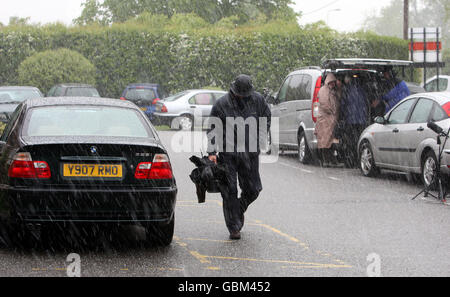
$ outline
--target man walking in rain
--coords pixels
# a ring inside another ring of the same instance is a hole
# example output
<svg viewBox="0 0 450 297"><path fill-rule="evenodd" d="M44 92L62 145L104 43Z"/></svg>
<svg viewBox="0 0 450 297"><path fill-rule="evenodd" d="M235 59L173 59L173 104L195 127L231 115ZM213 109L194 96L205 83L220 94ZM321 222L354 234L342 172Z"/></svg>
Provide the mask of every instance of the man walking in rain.
<svg viewBox="0 0 450 297"><path fill-rule="evenodd" d="M211 161L225 165L228 185L226 190L221 191L223 202L223 209L226 225L230 233L230 239L237 240L241 238L240 232L244 224L244 215L249 205L257 199L262 188L259 172L260 136L260 130L269 132L271 114L270 109L260 93L254 92L251 76L241 74L232 82L230 91L216 102L210 114L212 124L208 133L208 153ZM241 188L241 195L238 199L237 182ZM259 127L264 124L268 126Z"/></svg>

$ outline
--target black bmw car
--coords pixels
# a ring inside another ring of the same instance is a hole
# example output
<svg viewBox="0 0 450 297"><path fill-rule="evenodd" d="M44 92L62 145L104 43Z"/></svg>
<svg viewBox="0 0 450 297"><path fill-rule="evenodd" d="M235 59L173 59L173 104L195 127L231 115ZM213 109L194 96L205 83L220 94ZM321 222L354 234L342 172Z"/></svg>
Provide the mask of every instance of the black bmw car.
<svg viewBox="0 0 450 297"><path fill-rule="evenodd" d="M132 103L115 99L59 97L26 100L16 108L0 140L0 210L3 215L24 226L35 224L62 222L79 222L133 224L139 224L145 227L150 241L166 245L171 243L174 230L174 210L176 201L177 187L168 155L151 123L142 111Z"/></svg>

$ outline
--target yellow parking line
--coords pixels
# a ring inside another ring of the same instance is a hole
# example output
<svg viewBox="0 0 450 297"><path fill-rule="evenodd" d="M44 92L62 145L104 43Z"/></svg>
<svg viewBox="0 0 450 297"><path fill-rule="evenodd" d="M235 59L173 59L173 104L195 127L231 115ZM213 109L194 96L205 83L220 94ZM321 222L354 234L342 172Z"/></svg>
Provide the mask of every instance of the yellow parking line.
<svg viewBox="0 0 450 297"><path fill-rule="evenodd" d="M292 261L284 260L273 260L267 259L245 258L231 257L219 256L215 256L199 255L203 258L221 259L224 260L246 261L257 262L274 263L293 264L303 266L322 268L350 268L352 267L348 265L326 264L321 263L305 262Z"/></svg>
<svg viewBox="0 0 450 297"><path fill-rule="evenodd" d="M300 240L281 231L277 229L266 224L260 223L255 225L261 226L274 232L282 236L287 238L292 241L298 243L300 243Z"/></svg>
<svg viewBox="0 0 450 297"><path fill-rule="evenodd" d="M263 227L274 232L275 233L280 235L290 240L291 241L295 242L302 246L304 250L309 250L309 248L307 244L294 237L279 230L269 225L265 224L258 220L254 221L258 223L254 225L257 225ZM332 257L332 255L328 253L320 251L315 252L321 256L328 257ZM343 261L337 260L335 261L339 263L345 264Z"/></svg>
<svg viewBox="0 0 450 297"><path fill-rule="evenodd" d="M211 263L210 261L206 259L209 256L202 255L196 251L190 251L190 254L193 256L202 263L204 263L202 264Z"/></svg>
<svg viewBox="0 0 450 297"><path fill-rule="evenodd" d="M207 267L206 270L211 270L215 271L220 270L220 267Z"/></svg>

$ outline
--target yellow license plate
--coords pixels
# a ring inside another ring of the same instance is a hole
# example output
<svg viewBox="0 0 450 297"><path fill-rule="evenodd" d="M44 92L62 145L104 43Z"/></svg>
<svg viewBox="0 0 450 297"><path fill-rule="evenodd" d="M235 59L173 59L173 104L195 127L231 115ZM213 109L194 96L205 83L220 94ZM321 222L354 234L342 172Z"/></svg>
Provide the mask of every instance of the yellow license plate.
<svg viewBox="0 0 450 297"><path fill-rule="evenodd" d="M116 178L121 178L123 173L122 172L122 165L118 164L117 165L103 164L64 164L63 169L63 177L93 177Z"/></svg>
<svg viewBox="0 0 450 297"><path fill-rule="evenodd" d="M139 108L143 111L147 111L147 109L148 108L144 107Z"/></svg>

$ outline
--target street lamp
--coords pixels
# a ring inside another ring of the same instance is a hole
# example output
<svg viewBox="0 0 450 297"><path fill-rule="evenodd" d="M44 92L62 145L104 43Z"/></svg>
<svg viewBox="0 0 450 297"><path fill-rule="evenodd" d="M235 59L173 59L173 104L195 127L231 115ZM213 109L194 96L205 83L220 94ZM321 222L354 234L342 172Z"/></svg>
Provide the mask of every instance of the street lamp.
<svg viewBox="0 0 450 297"><path fill-rule="evenodd" d="M328 10L327 15L327 24L329 27L329 17L330 13L334 12L338 12L342 10L339 8L335 8L337 9Z"/></svg>

